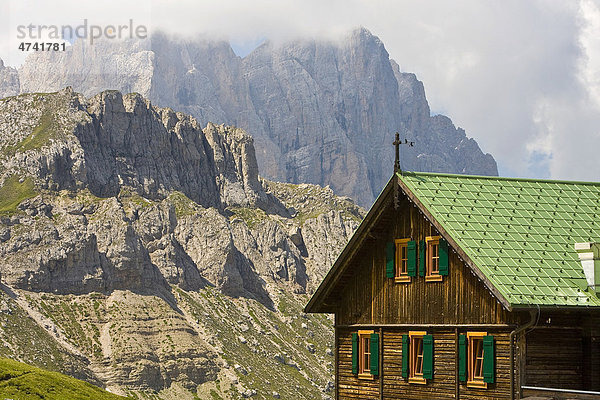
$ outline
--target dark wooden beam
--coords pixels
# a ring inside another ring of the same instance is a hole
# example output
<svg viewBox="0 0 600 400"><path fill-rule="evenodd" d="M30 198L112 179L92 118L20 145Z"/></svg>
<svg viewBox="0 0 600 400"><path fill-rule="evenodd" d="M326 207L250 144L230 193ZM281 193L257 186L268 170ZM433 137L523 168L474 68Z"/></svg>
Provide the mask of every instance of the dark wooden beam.
<svg viewBox="0 0 600 400"><path fill-rule="evenodd" d="M336 325L336 328L345 329L367 329L390 328L443 328L476 329L486 329L488 328L492 329L496 328L500 329L513 328L519 326L515 324L412 324L360 324L340 325Z"/></svg>
<svg viewBox="0 0 600 400"><path fill-rule="evenodd" d="M334 347L335 377L335 400L339 400L339 391L340 393L339 386L339 354L338 356L339 350L339 332L337 327L334 327ZM335 321L334 319L334 324L337 325Z"/></svg>
<svg viewBox="0 0 600 400"><path fill-rule="evenodd" d="M384 381L383 383L384 376L383 359L384 355L383 348L383 329L381 326L379 329L379 388L380 400L384 400Z"/></svg>

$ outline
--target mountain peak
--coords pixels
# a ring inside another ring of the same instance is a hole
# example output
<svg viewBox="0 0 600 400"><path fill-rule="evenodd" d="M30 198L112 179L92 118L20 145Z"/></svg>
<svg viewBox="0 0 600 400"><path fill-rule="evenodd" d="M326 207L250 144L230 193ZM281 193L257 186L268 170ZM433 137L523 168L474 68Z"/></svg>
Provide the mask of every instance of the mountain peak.
<svg viewBox="0 0 600 400"><path fill-rule="evenodd" d="M351 34L352 36L356 36L367 39L375 39L379 40L378 36L373 35L371 31L363 26L354 29Z"/></svg>
<svg viewBox="0 0 600 400"><path fill-rule="evenodd" d="M19 94L20 88L18 73L16 69L9 66L5 66L4 62L0 57L0 98L9 96L13 96Z"/></svg>
<svg viewBox="0 0 600 400"><path fill-rule="evenodd" d="M385 47L383 43L378 36L374 35L371 31L366 28L361 26L352 31L350 35L352 41L357 41L360 43L370 44L382 47Z"/></svg>

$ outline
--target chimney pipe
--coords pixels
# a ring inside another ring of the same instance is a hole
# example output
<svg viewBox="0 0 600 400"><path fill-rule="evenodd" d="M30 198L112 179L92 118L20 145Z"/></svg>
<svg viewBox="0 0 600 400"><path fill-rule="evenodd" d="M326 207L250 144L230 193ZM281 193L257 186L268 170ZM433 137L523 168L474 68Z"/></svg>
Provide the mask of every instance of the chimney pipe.
<svg viewBox="0 0 600 400"><path fill-rule="evenodd" d="M584 242L582 243L575 243L575 249L577 252L584 271L589 288L593 290L596 294L600 293L600 243L588 242Z"/></svg>

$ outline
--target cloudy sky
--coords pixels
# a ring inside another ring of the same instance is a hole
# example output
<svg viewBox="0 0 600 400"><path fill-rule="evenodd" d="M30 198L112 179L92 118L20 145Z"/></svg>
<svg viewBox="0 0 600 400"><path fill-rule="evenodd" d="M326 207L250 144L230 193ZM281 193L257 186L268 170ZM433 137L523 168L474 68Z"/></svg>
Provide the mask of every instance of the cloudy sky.
<svg viewBox="0 0 600 400"><path fill-rule="evenodd" d="M432 112L445 114L479 143L484 152L489 152L497 159L501 175L527 177L600 181L600 0L563 1L485 0L426 1L420 0L227 0L139 1L113 0L90 3L78 1L55 0L51 2L24 0L11 0L0 3L0 57L13 66L22 62L24 55L18 51L17 25L81 24L85 18L92 24L124 24L131 19L152 29L158 28L184 36L206 34L228 39L239 54L243 55L266 38L277 41L306 37L338 38L354 28L363 26L379 37L403 71L415 73L423 81Z"/></svg>

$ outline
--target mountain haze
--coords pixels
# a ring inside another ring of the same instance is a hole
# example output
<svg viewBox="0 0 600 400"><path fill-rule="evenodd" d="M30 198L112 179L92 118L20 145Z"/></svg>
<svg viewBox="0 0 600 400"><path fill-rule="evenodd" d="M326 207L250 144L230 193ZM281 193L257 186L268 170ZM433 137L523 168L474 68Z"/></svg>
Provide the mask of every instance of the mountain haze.
<svg viewBox="0 0 600 400"><path fill-rule="evenodd" d="M88 47L78 41L65 52L50 52L31 54L19 71L18 80L21 93L55 91L69 85L88 97L104 89L115 89L125 92L138 92L160 106L170 107L194 115L203 126L209 122L233 125L243 129L252 135L256 144L256 155L261 174L270 179L294 183L312 183L330 186L336 193L352 197L365 206L369 206L391 175L393 164L392 135L398 130L402 137L415 142L415 147L402 149L402 168L412 170L497 175L497 166L491 155L482 153L475 141L466 137L464 130L455 127L450 119L441 115L431 116L423 86L414 74L402 72L395 61L391 60L382 42L365 29L359 29L337 42L300 40L277 45L266 42L242 59L235 55L228 42L205 39L179 40L158 32L145 42L103 41ZM10 93L15 87L12 83L0 92Z"/></svg>

